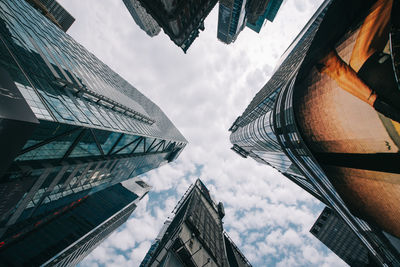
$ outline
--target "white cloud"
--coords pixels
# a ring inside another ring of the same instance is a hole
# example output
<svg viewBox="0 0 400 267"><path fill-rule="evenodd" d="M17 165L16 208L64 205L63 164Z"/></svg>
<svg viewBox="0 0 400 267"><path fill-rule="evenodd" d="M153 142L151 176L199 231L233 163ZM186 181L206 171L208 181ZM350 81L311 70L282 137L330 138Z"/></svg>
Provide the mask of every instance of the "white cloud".
<svg viewBox="0 0 400 267"><path fill-rule="evenodd" d="M139 204L129 221L97 248L82 262L81 266L113 265L118 266L138 266L174 206L192 182L199 177L204 181L217 201L222 201L226 207L225 226L231 237L255 266L338 266L342 262L308 233L322 207L316 200L270 167L258 164L254 160L241 158L230 150L228 127L241 114L252 99L270 77L278 59L318 6L322 0L285 1L273 23L269 23L257 34L249 29L245 29L234 44L227 46L216 39L217 7L213 10L205 22L205 27L186 55L162 33L151 39L136 26L121 0L68 0L60 1L75 17L76 21L69 31L72 36L138 89L160 106L190 142L177 161L146 174L143 178L153 186L153 190Z"/></svg>

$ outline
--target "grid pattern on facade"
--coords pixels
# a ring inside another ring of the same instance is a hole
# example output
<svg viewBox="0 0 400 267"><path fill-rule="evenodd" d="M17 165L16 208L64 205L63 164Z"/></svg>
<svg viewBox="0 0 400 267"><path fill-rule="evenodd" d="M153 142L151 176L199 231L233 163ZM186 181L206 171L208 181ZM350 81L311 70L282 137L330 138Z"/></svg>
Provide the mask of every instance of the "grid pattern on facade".
<svg viewBox="0 0 400 267"><path fill-rule="evenodd" d="M25 222L19 226L20 233L7 240L0 249L0 258L3 264L24 265L41 265L46 263L63 265L66 264L71 265L84 257L108 235L125 221L136 207L135 203L139 198L139 196L119 184L89 196L85 196L79 200L75 201L51 214L49 219L47 214L32 218L29 223ZM22 253L25 257L19 257ZM28 228L28 232L23 230Z"/></svg>
<svg viewBox="0 0 400 267"><path fill-rule="evenodd" d="M313 22L317 20L322 20L322 16L318 18L315 14L310 20L301 33L300 33L281 57L281 62L278 63L279 66L276 70L271 78L256 95L241 116L237 124L243 126L256 119L270 110L274 100L271 96L275 93L280 90L283 85L295 75L303 60L306 55L305 51L307 51L310 46L319 24Z"/></svg>
<svg viewBox="0 0 400 267"><path fill-rule="evenodd" d="M68 30L75 20L75 18L68 12L55 0L25 0L37 9L51 21L59 27L64 31L66 32Z"/></svg>
<svg viewBox="0 0 400 267"><path fill-rule="evenodd" d="M200 30L204 30L204 21L213 8L216 4L217 0L159 0L151 1L139 0L148 13L153 17L164 31L176 45L180 47L185 53L197 37L198 37Z"/></svg>
<svg viewBox="0 0 400 267"><path fill-rule="evenodd" d="M268 153L256 155L250 150L258 145L246 142L255 137L248 133L251 129L249 125L272 109L273 113L272 126L268 126L276 136L282 153L284 152L288 161L292 161L301 175L283 174L334 209L360 241L364 248L368 250L374 259L382 264L391 264L395 266L399 264L396 252L379 234L379 232L362 220L352 215L326 175L308 149L297 128L293 107L293 88L296 80L296 76L310 47L328 9L331 1L325 1L317 12L292 44L283 55L279 66L272 77L255 97L245 111L235 122L230 129L232 139L241 144L248 154L259 162L276 163L279 159L272 157L268 158ZM276 93L272 107L260 105L263 101L267 100L272 93ZM283 159L280 167L286 167Z"/></svg>
<svg viewBox="0 0 400 267"><path fill-rule="evenodd" d="M209 191L199 178L195 183L190 186L174 209L175 216L171 220L167 220L153 244L143 260L140 266L144 267L151 266L157 266L168 261L171 256L180 264L167 266L221 266L234 267L238 266L251 267L250 263L233 242L223 231L222 214L223 207L222 202L216 205L212 199ZM225 253L228 249L230 254Z"/></svg>
<svg viewBox="0 0 400 267"><path fill-rule="evenodd" d="M247 2L246 0L228 0L226 1L220 1L219 6L218 25L218 29L217 36L219 40L223 42L228 44L235 41L240 32L242 31L245 25L246 12L245 9Z"/></svg>
<svg viewBox="0 0 400 267"><path fill-rule="evenodd" d="M123 0L124 3L137 25L150 36L152 37L158 34L161 30L160 26L157 23L146 11L142 6L138 0Z"/></svg>
<svg viewBox="0 0 400 267"><path fill-rule="evenodd" d="M310 231L310 232L345 262L351 266L365 265L369 262L368 257L368 251L357 237L342 219L335 215L334 211L327 207L322 212Z"/></svg>
<svg viewBox="0 0 400 267"><path fill-rule="evenodd" d="M53 25L23 1L1 2L0 17L2 21L0 31L2 40L1 45L3 50L1 54L1 61L6 67L24 95L30 96L34 113L40 118L50 119L65 123L100 128L104 130L109 129L136 134L140 133L146 135L186 141L169 120L160 122L160 111L156 110L156 105L145 97L102 62L67 35ZM17 68L9 68L12 63L19 64ZM32 25L40 25L40 27L32 27ZM139 96L139 99L131 96Z"/></svg>
<svg viewBox="0 0 400 267"><path fill-rule="evenodd" d="M194 190L192 199L187 215L187 219L190 224L195 227L196 231L200 233L198 237L202 242L202 243L211 253L215 258L218 264L222 266L223 260L224 249L222 237L222 227L221 222L212 215L207 206L203 201L199 192Z"/></svg>

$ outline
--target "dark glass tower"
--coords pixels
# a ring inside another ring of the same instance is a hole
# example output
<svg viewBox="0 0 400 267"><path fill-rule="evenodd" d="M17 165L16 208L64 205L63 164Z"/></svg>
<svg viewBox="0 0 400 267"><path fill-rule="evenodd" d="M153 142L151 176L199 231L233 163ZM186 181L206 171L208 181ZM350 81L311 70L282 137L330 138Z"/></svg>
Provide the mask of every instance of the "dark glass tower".
<svg viewBox="0 0 400 267"><path fill-rule="evenodd" d="M245 26L259 33L266 20L273 21L283 1L284 0L221 0L219 3L218 27L217 38L221 41L227 44L234 42Z"/></svg>
<svg viewBox="0 0 400 267"><path fill-rule="evenodd" d="M389 1L348 1L325 1L300 33L284 53L273 76L257 94L243 113L232 125L230 139L233 145L232 149L243 157L251 157L259 162L273 167L331 208L349 227L369 252L372 258L380 265L396 266L400 264L400 252L387 237L386 232L398 237L400 225L400 186L398 182L400 175L398 166L399 136L398 123L391 120L360 99L350 94L348 89L343 89L342 77L330 78L337 74L343 75L343 68L354 74L354 69L349 70L357 56L352 50L359 48L355 44L360 41L359 32L374 34L363 26L365 22L378 17L370 14L376 14L376 6L384 5L386 9L379 9L389 13L382 16L398 17L397 10L390 11ZM369 76L388 74L393 73L391 62L393 55L385 49L382 53L387 61L386 70L377 70ZM325 64L332 61L332 55L337 56L342 69L337 70L328 69ZM385 44L389 37L389 32L382 37L381 43ZM359 82L358 73L351 77ZM352 85L354 80L346 85Z"/></svg>
<svg viewBox="0 0 400 267"><path fill-rule="evenodd" d="M52 22L65 32L67 31L74 22L75 18L66 10L55 0L25 0L40 12Z"/></svg>
<svg viewBox="0 0 400 267"><path fill-rule="evenodd" d="M223 230L222 219L225 215L223 205L221 202L217 205L212 200L208 190L199 178L187 191L174 209L174 217L166 222L152 246L142 262L141 267L157 266L176 267L206 266L251 267L251 265L233 242Z"/></svg>
<svg viewBox="0 0 400 267"><path fill-rule="evenodd" d="M235 41L237 37L246 25L246 13L245 9L247 1L243 0L222 0L224 1L219 1L219 5L218 26L217 38L221 41L227 44L231 43Z"/></svg>
<svg viewBox="0 0 400 267"><path fill-rule="evenodd" d="M153 0L149 1L145 0L139 0L148 13L156 20L158 24L175 44L181 48L186 54L186 52L194 41L198 36L200 30L204 30L204 21L216 4L218 0Z"/></svg>
<svg viewBox="0 0 400 267"><path fill-rule="evenodd" d="M325 208L320 215L312 227L310 232L324 244L333 252L350 266L380 266L371 261L368 250L360 241L354 233L342 219L336 215L334 211L328 207Z"/></svg>
<svg viewBox="0 0 400 267"><path fill-rule="evenodd" d="M159 107L141 93L28 4L24 1L14 0L0 1L0 138L0 240L4 240L16 234L15 230L29 220L46 216L82 198L172 161L177 158L187 142Z"/></svg>
<svg viewBox="0 0 400 267"><path fill-rule="evenodd" d="M146 195L150 188L141 180L134 178L136 186L131 183L125 187L121 184L117 184L89 196L86 196L51 214L46 216L41 216L31 221L18 229L19 232L14 236L7 239L0 249L0 259L2 266L72 266L77 264L95 248L107 237L127 220L136 207L137 202Z"/></svg>
<svg viewBox="0 0 400 267"><path fill-rule="evenodd" d="M248 7L247 21L246 26L258 33L259 33L264 24L267 20L273 22L282 4L283 0L270 0L266 1L260 0L251 0Z"/></svg>

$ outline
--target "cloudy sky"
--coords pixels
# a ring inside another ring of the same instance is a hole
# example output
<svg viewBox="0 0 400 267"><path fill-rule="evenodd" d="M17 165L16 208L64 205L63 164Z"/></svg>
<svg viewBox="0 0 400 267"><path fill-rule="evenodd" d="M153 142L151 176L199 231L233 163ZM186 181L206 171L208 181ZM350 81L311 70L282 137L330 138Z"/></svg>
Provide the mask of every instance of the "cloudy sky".
<svg viewBox="0 0 400 267"><path fill-rule="evenodd" d="M114 233L82 262L80 266L138 266L155 238L163 223L187 188L199 176L207 186L216 200L224 202L226 213L224 226L234 241L254 266L343 266L343 262L308 232L323 207L319 202L270 167L258 164L253 159L243 159L230 150L229 134L228 129L232 123L244 110L254 96L269 79L280 56L314 12L323 0L288 0L284 2L274 22L266 25L259 35L245 28L234 44L227 46L216 39L218 5L205 20L205 29L185 54L162 32L154 38L148 37L134 22L121 0L59 0L76 19L69 32L75 39L161 107L188 140L189 144L176 162L152 171L142 177L154 188L141 202L129 221Z"/></svg>

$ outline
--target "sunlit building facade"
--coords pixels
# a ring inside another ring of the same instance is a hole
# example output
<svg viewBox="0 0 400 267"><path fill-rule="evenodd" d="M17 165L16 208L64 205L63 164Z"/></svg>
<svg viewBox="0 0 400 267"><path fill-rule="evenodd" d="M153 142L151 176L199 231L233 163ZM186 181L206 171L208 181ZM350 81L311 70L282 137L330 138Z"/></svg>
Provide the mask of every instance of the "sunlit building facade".
<svg viewBox="0 0 400 267"><path fill-rule="evenodd" d="M400 185L397 181L400 177L398 154L398 123L390 119L373 108L338 85L336 81L326 74L326 67L321 66L321 59L333 47L344 63L348 62L356 43L364 19L376 6L390 1L355 1L349 2L339 0L335 1L325 1L283 55L272 77L256 95L244 112L232 125L230 139L233 145L232 149L243 157L251 157L257 161L273 167L331 208L347 225L368 251L372 259L380 266L400 266L400 253L389 236L399 236L399 225ZM390 59L393 55L388 54L384 59Z"/></svg>
<svg viewBox="0 0 400 267"><path fill-rule="evenodd" d="M225 215L222 203L216 204L211 198L209 191L199 178L186 192L173 211L174 216L171 220L167 220L149 251L140 265L142 267L158 266L173 267L206 266L251 267L250 263L241 252L223 229L222 219Z"/></svg>
<svg viewBox="0 0 400 267"><path fill-rule="evenodd" d="M175 160L186 145L186 140L159 107L37 11L24 1L14 0L0 1L0 117L0 161L0 249L5 248L10 237L18 237L16 230L28 223L61 209L80 199Z"/></svg>

